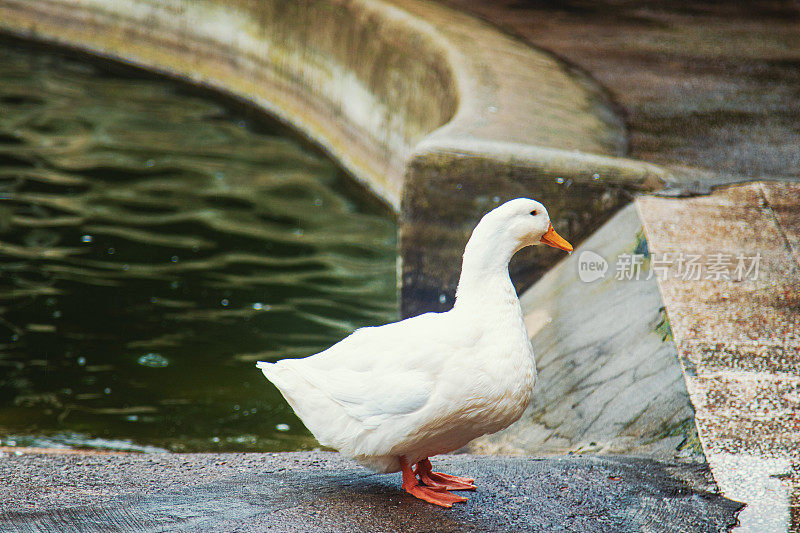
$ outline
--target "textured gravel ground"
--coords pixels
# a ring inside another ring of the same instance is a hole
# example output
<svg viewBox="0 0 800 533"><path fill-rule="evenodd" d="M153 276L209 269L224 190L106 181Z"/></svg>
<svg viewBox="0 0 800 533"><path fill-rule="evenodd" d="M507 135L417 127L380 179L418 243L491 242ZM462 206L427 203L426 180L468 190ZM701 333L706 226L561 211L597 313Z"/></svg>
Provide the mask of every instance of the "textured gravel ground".
<svg viewBox="0 0 800 533"><path fill-rule="evenodd" d="M309 452L278 454L221 454L107 455L6 453L0 459L0 531L319 531L614 531L725 531L736 522L735 515L741 506L714 493L705 466L694 464L678 465L628 457L573 456L541 458L461 455L436 458L433 466L446 472L475 476L478 489L467 502L445 510L410 497L400 490L400 474L377 475L331 452Z"/></svg>

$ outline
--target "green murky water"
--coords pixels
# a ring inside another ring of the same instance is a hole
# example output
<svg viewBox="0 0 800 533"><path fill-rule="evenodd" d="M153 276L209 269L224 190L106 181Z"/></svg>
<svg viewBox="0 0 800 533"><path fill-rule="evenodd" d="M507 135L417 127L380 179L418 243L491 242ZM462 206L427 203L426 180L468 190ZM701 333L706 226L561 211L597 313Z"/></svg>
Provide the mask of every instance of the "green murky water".
<svg viewBox="0 0 800 533"><path fill-rule="evenodd" d="M274 389L253 366L255 361L309 355L327 347L357 327L395 320L395 223L391 214L348 185L348 180L334 164L282 132L279 126L248 116L168 81L109 71L110 67L5 43L0 48L0 439L4 445L84 446L185 451L302 449L317 445Z"/></svg>

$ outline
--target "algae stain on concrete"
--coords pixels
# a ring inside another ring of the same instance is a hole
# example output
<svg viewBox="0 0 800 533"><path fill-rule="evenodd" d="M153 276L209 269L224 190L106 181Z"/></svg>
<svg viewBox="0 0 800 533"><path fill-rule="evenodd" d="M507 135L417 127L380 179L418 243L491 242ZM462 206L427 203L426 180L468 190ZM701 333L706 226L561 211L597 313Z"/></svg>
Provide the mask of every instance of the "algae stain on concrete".
<svg viewBox="0 0 800 533"><path fill-rule="evenodd" d="M669 318L666 312L666 308L663 306L659 308L659 316L658 321L654 329L657 334L661 337L663 342L674 342L674 340L671 327L669 322Z"/></svg>
<svg viewBox="0 0 800 533"><path fill-rule="evenodd" d="M530 197L540 201L546 206L555 229L574 244L578 244L632 200L638 187L628 183L615 181L612 176L583 179L575 179L551 169L530 167L529 162L511 158L500 163L496 158L483 155L451 152L431 154L411 163L411 171L417 178L406 184L400 222L400 254L403 259L401 311L403 316L413 316L423 312L448 310L452 304L458 279L464 247L473 228L482 215L506 201L518 197ZM520 294L565 256L562 251L545 247L527 248L517 254L510 264L511 277Z"/></svg>

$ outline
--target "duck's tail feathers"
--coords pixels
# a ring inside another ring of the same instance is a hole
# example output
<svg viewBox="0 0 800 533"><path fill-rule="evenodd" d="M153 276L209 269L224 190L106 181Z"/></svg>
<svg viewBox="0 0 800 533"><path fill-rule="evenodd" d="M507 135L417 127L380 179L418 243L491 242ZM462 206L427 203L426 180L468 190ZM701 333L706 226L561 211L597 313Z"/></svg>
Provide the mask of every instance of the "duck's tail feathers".
<svg viewBox="0 0 800 533"><path fill-rule="evenodd" d="M263 361L258 361L255 366L260 369L266 378L270 381L284 393L284 395L293 388L290 383L290 381L286 379L285 373L285 369L280 368L276 363L265 362Z"/></svg>
<svg viewBox="0 0 800 533"><path fill-rule="evenodd" d="M267 379L277 387L297 415L314 435L321 444L342 450L349 430L341 430L354 422L346 414L342 408L334 402L322 391L310 384L296 367L302 365L301 360L288 359L273 363L259 361L255 364L263 373Z"/></svg>
<svg viewBox="0 0 800 533"><path fill-rule="evenodd" d="M261 361L256 362L256 367L261 370L267 379L271 380L270 375L273 373L271 369L274 365L274 363L272 363Z"/></svg>
<svg viewBox="0 0 800 533"><path fill-rule="evenodd" d="M298 399L296 391L301 379L299 375L291 370L285 359L276 363L272 363L260 361L255 364L261 370L265 377L276 386L299 417L303 410L297 404Z"/></svg>

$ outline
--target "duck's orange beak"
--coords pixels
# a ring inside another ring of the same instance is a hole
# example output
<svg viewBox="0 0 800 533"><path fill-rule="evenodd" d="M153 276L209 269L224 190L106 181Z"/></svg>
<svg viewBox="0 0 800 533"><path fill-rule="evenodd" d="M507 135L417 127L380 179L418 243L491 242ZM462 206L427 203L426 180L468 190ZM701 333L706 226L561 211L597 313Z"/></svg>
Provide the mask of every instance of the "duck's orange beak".
<svg viewBox="0 0 800 533"><path fill-rule="evenodd" d="M550 246L564 250L568 252L573 252L573 246L567 241L558 234L554 229L551 223L547 232L541 237L541 242Z"/></svg>

